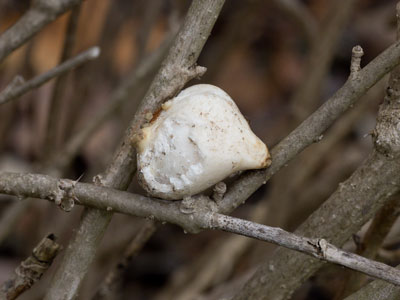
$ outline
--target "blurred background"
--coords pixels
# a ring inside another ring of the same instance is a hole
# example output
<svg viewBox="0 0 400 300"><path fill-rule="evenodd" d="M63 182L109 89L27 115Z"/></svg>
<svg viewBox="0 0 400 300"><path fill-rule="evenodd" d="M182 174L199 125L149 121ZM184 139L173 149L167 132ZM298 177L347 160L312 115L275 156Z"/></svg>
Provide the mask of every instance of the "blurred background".
<svg viewBox="0 0 400 300"><path fill-rule="evenodd" d="M43 173L75 179L83 174L81 181L90 182L92 177L105 169L171 43L171 39L182 21L191 1L182 0L96 0L86 0L78 7L54 21L27 43L9 56L0 66L0 90L4 89L17 74L29 79L50 70L63 60L96 45L102 49L100 57L77 68L67 74L0 107L0 170ZM365 65L395 41L395 0L311 0L297 1L227 0L198 61L199 65L207 67L208 71L200 80L193 80L188 84L207 83L221 87L233 98L257 135L271 148L341 87L348 78L352 46L361 45L365 53L360 64ZM135 254L121 271L117 291L110 299L217 299L239 288L259 262L269 257L275 246L220 232L206 232L190 236L174 225L158 224L156 231L140 252ZM378 105L383 100L386 78L375 86L315 144L311 146L255 193L234 215L268 225L279 226L292 231L336 189L357 167L373 148L369 134L374 127ZM21 261L31 253L33 247L48 233L53 232L65 248L78 223L82 208L77 206L67 213L47 201L0 196L0 283L8 279ZM105 277L117 264L130 242L148 221L116 214L106 234L80 294L80 299L91 299L102 285ZM339 267L327 266L294 294L293 299L342 299L349 289L346 285L347 272ZM0 33L16 22L29 8L30 1L2 0L0 4ZM400 262L396 224L377 253L377 259L393 265ZM20 299L41 299L58 262L59 256L40 282L23 295ZM66 153L71 141L90 126L94 127L71 153ZM133 80L126 97L115 105L116 91ZM143 193L134 181L130 191ZM346 249L355 250L355 244L350 240Z"/></svg>

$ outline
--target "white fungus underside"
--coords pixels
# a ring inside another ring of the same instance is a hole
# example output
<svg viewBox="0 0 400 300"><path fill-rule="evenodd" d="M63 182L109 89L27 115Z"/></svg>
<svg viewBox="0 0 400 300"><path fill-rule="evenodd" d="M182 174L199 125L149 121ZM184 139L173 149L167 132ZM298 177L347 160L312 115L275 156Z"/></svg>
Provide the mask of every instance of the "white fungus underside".
<svg viewBox="0 0 400 300"><path fill-rule="evenodd" d="M151 195L166 199L181 199L186 196L197 194L215 184L235 172L248 169L265 167L265 163L269 155L266 147L253 133L231 98L219 88L209 85L197 85L184 90L176 97L164 105L166 108L150 126L144 129L144 139L139 142L138 153L138 167L142 185Z"/></svg>

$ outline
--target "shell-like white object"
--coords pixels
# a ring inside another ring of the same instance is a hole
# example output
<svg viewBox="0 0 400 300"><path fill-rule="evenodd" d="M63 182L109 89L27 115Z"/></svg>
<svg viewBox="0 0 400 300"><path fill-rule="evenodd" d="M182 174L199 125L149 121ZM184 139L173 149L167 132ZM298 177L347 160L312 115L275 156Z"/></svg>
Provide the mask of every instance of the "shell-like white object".
<svg viewBox="0 0 400 300"><path fill-rule="evenodd" d="M142 129L142 136L137 145L139 178L140 184L150 195L165 199L179 199L196 194L208 188L234 173L248 169L257 169L269 166L271 160L267 147L251 130L247 122L232 99L222 90L218 87L206 84L200 84L185 89L174 98L163 104L160 114L146 127Z"/></svg>

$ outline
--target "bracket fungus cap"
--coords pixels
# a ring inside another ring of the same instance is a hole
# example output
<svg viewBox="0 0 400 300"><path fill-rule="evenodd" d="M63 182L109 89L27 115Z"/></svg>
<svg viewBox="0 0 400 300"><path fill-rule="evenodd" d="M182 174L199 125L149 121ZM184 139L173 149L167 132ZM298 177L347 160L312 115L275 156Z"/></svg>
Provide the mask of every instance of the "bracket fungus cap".
<svg viewBox="0 0 400 300"><path fill-rule="evenodd" d="M230 175L242 170L264 168L270 166L271 160L267 147L251 130L247 122L230 96L221 89L215 86L206 84L199 84L188 88L179 93L176 97L163 104L161 111L142 131L137 142L137 159L139 179L139 183L150 195L165 199L176 200L202 192Z"/></svg>

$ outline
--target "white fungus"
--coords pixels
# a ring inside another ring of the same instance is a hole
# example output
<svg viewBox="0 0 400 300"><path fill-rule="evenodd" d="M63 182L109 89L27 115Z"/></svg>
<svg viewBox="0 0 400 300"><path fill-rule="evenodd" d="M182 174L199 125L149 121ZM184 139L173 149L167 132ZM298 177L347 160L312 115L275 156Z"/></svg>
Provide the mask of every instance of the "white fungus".
<svg viewBox="0 0 400 300"><path fill-rule="evenodd" d="M185 89L174 98L163 104L161 112L155 116L148 126L142 129L141 137L137 144L139 179L140 184L150 195L165 199L179 199L199 193L210 187L232 174L242 170L264 168L270 165L271 160L266 146L252 131L232 99L221 89L212 85L200 84Z"/></svg>

